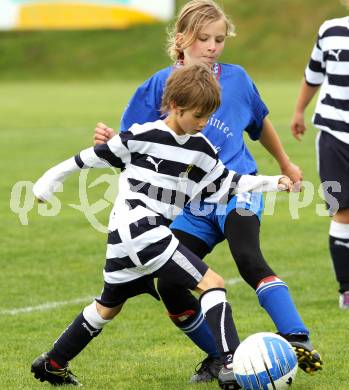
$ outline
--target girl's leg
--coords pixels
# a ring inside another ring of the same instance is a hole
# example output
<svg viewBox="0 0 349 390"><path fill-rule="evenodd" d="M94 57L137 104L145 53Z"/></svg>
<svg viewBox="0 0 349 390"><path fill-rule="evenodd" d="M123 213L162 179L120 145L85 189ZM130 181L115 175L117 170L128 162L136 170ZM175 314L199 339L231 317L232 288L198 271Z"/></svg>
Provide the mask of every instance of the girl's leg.
<svg viewBox="0 0 349 390"><path fill-rule="evenodd" d="M274 271L269 267L262 254L260 247L259 235L260 231L260 223L256 215L241 215L237 210L233 210L227 217L225 225L225 235L238 268L241 275L250 286L255 289L261 306L266 310L274 322L279 332L283 334L310 334L297 311L290 295L287 285L275 275Z"/></svg>
<svg viewBox="0 0 349 390"><path fill-rule="evenodd" d="M260 247L259 236L260 224L256 215L245 216L234 209L228 216L225 225L225 235L241 275L250 286L255 289L260 304L267 312L273 321L279 333L285 337L295 348L299 361L299 367L308 373L311 373L320 369L322 364L321 357L311 344L309 338L309 332L301 318L295 306L288 289L286 283L279 279L263 258Z"/></svg>

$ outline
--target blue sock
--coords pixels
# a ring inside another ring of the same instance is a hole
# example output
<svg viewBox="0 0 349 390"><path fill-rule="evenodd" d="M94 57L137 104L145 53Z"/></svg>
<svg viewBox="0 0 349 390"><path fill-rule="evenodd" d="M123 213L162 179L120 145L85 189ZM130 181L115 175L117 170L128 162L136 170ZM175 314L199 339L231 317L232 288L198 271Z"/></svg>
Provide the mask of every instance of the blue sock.
<svg viewBox="0 0 349 390"><path fill-rule="evenodd" d="M273 321L278 331L283 335L292 334L304 334L309 335L309 332L301 318L293 302L287 286L283 281L276 277L269 277L262 280L259 284L256 291L260 304L267 312Z"/></svg>
<svg viewBox="0 0 349 390"><path fill-rule="evenodd" d="M219 358L219 353L218 353L215 340L207 322L203 315L204 314L200 311L195 317L191 316L182 323L180 324L177 323L177 327L183 331L196 345L210 356L215 358Z"/></svg>

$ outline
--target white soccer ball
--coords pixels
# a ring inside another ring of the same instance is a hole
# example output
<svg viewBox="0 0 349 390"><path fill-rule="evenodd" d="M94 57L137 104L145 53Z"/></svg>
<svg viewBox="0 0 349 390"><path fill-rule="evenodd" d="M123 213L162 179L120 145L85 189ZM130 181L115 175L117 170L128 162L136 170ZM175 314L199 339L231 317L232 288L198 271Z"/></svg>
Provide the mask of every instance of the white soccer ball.
<svg viewBox="0 0 349 390"><path fill-rule="evenodd" d="M280 336L273 333L265 332L261 332L252 335L246 338L239 346L234 354L233 363L233 370L237 381L244 390L265 390L269 389L274 390L288 389L292 385L297 371L298 363L296 355L290 343Z"/></svg>

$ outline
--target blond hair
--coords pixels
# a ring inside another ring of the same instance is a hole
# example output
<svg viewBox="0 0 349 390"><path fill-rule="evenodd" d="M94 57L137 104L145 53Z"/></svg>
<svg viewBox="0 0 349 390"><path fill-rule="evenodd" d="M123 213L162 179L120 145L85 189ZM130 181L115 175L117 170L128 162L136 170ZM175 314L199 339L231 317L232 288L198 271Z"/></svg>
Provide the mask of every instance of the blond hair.
<svg viewBox="0 0 349 390"><path fill-rule="evenodd" d="M175 69L167 80L162 99L161 112L165 113L169 111L171 107L171 103L184 110L196 110L199 117L208 116L218 109L220 102L220 87L211 69L206 64L197 64L181 66Z"/></svg>
<svg viewBox="0 0 349 390"><path fill-rule="evenodd" d="M222 8L212 0L191 0L181 10L178 15L174 26L169 28L168 33L167 51L170 57L175 61L183 58L183 49L191 45L197 37L202 27L209 23L222 19L225 23L226 27L226 35L227 37L235 35L235 27L229 18L224 12ZM176 42L176 34L181 33L186 38L180 48Z"/></svg>

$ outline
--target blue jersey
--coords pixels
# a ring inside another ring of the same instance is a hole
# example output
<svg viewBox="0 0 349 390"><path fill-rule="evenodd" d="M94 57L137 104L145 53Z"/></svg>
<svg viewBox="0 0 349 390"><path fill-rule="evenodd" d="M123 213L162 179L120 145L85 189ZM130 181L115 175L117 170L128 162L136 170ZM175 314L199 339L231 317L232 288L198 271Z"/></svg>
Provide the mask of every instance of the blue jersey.
<svg viewBox="0 0 349 390"><path fill-rule="evenodd" d="M268 110L262 101L256 87L245 71L240 66L228 64L220 64L219 80L221 87L221 104L217 111L211 115L203 133L210 141L216 149L221 160L228 168L243 174L249 174L257 172L257 165L244 142L243 135L245 130L253 141L259 139L265 116L268 114ZM139 87L131 99L123 115L121 122L121 131L126 131L135 123L153 122L161 117L160 108L163 93L167 79L174 68L170 66L156 73Z"/></svg>

